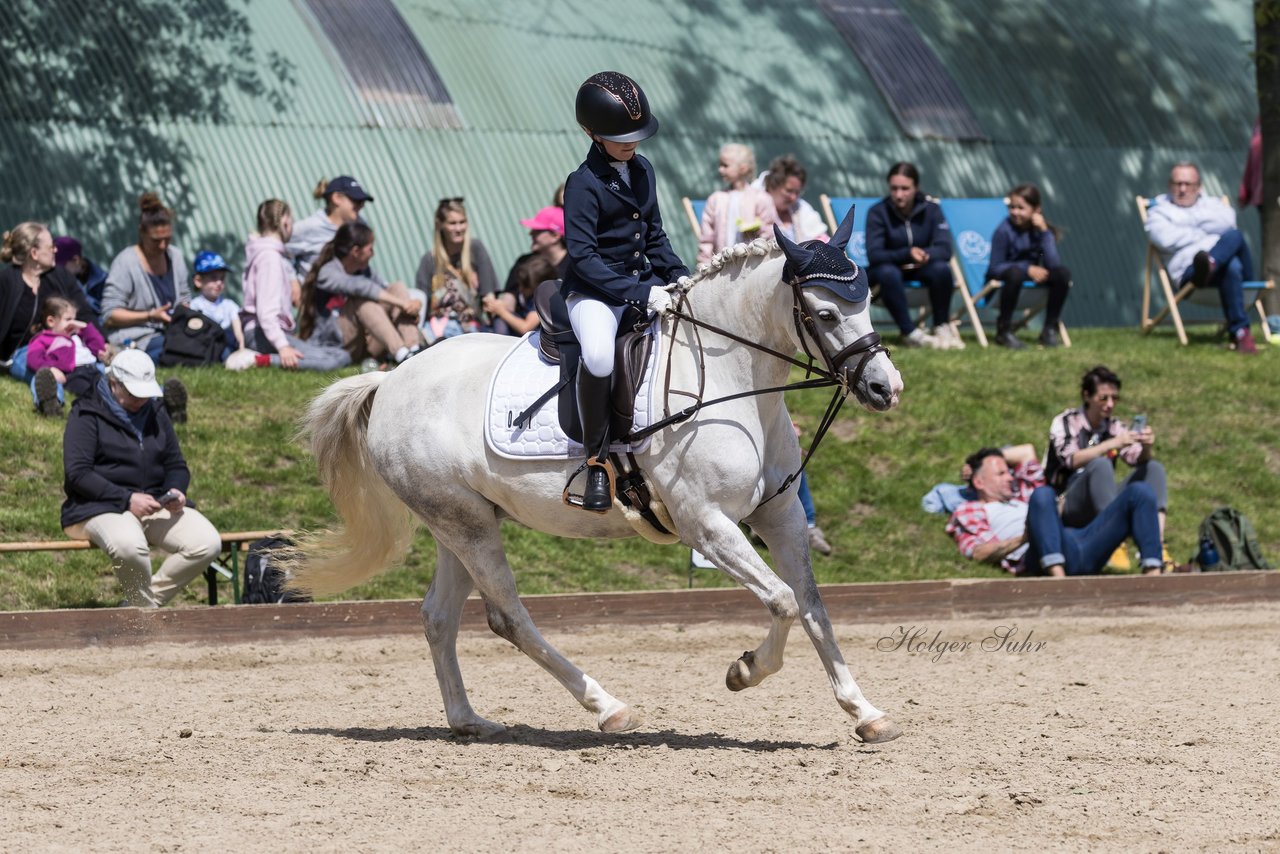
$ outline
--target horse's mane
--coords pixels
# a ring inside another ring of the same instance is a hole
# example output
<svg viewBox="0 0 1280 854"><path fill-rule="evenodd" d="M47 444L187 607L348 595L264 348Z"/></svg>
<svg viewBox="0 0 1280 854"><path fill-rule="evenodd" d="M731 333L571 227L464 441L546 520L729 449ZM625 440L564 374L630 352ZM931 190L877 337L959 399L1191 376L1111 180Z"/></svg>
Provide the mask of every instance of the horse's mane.
<svg viewBox="0 0 1280 854"><path fill-rule="evenodd" d="M698 266L696 273L691 277L687 286L689 287L713 277L727 269L736 269L742 267L752 258L766 257L781 250L775 238L760 237L748 242L740 243L721 250L704 263Z"/></svg>

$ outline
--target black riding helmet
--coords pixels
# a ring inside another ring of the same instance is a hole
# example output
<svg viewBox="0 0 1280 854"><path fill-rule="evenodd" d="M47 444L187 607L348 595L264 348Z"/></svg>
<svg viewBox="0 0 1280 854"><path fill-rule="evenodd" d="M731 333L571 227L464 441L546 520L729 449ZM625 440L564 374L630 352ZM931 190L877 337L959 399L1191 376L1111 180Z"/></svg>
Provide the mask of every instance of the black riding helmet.
<svg viewBox="0 0 1280 854"><path fill-rule="evenodd" d="M579 87L575 105L577 122L593 135L605 140L618 143L639 142L656 134L659 126L651 111L645 94L631 78L616 71L604 71L591 76Z"/></svg>

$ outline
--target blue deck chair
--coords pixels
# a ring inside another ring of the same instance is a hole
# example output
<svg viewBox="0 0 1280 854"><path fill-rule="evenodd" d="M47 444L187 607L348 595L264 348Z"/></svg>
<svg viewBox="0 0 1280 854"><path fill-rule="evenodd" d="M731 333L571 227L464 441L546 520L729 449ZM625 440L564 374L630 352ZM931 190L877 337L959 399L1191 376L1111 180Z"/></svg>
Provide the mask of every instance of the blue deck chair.
<svg viewBox="0 0 1280 854"><path fill-rule="evenodd" d="M987 347L987 340L979 318L978 310L995 307L995 296L1003 284L1000 280L986 280L986 271L990 263L991 239L998 226L1008 215L1006 200L999 198L967 198L963 199L943 199L939 202L951 229L955 248L952 260L953 271L969 311L969 316L981 345ZM1014 320L1014 328L1019 329L1044 308L1048 294L1047 289L1029 280L1023 283L1023 288L1036 291L1039 299L1028 305L1020 298L1020 315ZM1059 320L1058 332L1063 345L1070 348L1071 342L1064 324Z"/></svg>
<svg viewBox="0 0 1280 854"><path fill-rule="evenodd" d="M1184 301L1190 304L1218 308L1221 304L1217 289L1213 287L1197 288L1191 283L1184 284L1175 292L1159 251L1148 241L1144 271L1141 328L1144 334L1149 333L1169 315L1172 319L1181 345L1188 345L1183 319L1178 307ZM1274 282L1269 281L1248 281L1243 283L1244 301L1246 308L1251 302L1260 316L1262 336L1269 344L1273 339L1267 320L1266 312L1261 299L1261 292L1274 289ZM1154 273L1158 278L1165 301L1165 306L1155 317L1151 317L1151 282ZM1145 229L1148 211L1153 201L1140 195L1135 197L1139 215ZM1229 206L1230 202L1224 195L1221 202Z"/></svg>
<svg viewBox="0 0 1280 854"><path fill-rule="evenodd" d="M701 221L706 203L706 199L692 200L688 197L682 197L681 202L689 223L693 231L695 242L700 241L701 237Z"/></svg>
<svg viewBox="0 0 1280 854"><path fill-rule="evenodd" d="M819 197L832 234L852 206L855 211L853 231L847 247L847 254L860 268L869 269L869 263L866 253L866 220L870 208L882 199L871 197L830 197L824 194ZM929 295L921 282L907 279L904 283L908 306L918 310L917 326L925 321L929 308ZM963 290L960 285L960 278L956 277L957 289ZM970 312L976 327L976 313ZM879 295L877 287L872 297ZM979 341L983 339L979 326Z"/></svg>

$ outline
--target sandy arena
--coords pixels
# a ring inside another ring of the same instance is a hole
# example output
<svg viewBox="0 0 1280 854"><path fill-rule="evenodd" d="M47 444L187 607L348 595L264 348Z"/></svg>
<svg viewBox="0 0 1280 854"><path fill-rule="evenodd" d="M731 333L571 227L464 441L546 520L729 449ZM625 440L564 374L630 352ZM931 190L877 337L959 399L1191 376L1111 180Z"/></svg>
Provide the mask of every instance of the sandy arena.
<svg viewBox="0 0 1280 854"><path fill-rule="evenodd" d="M610 691L642 710L647 724L635 733L608 737L594 731L592 718L541 670L497 637L473 631L459 641L463 667L477 711L513 727L503 739L480 743L455 740L448 731L422 636L221 646L171 645L0 653L0 851L740 850L955 849L1280 850L1280 606L1238 608L1161 610L1135 616L925 622L837 626L842 646L865 693L904 727L905 737L884 746L863 747L835 702L807 637L793 631L786 668L757 688L733 695L722 686L728 663L762 639L767 625L609 626L547 635ZM1023 650L983 651L982 642L1010 623Z"/></svg>

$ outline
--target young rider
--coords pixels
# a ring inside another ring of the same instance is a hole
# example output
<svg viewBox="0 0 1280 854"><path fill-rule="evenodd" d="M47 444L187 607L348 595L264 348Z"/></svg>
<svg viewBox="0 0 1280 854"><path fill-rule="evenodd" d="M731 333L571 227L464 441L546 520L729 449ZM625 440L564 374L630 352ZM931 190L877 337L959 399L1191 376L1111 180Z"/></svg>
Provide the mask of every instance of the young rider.
<svg viewBox="0 0 1280 854"><path fill-rule="evenodd" d="M658 121L652 114L645 94L630 77L610 70L593 75L580 86L576 99L576 121L593 140L585 162L568 177L565 188L565 233L569 262L561 288L582 354L577 376L577 399L588 463L583 509L604 513L613 506L613 478L608 462L610 408L609 397L614 366L614 343L624 308L631 306L661 314L672 305L664 286L688 275L688 270L674 252L661 223L653 166L635 151L637 144L658 132Z"/></svg>

